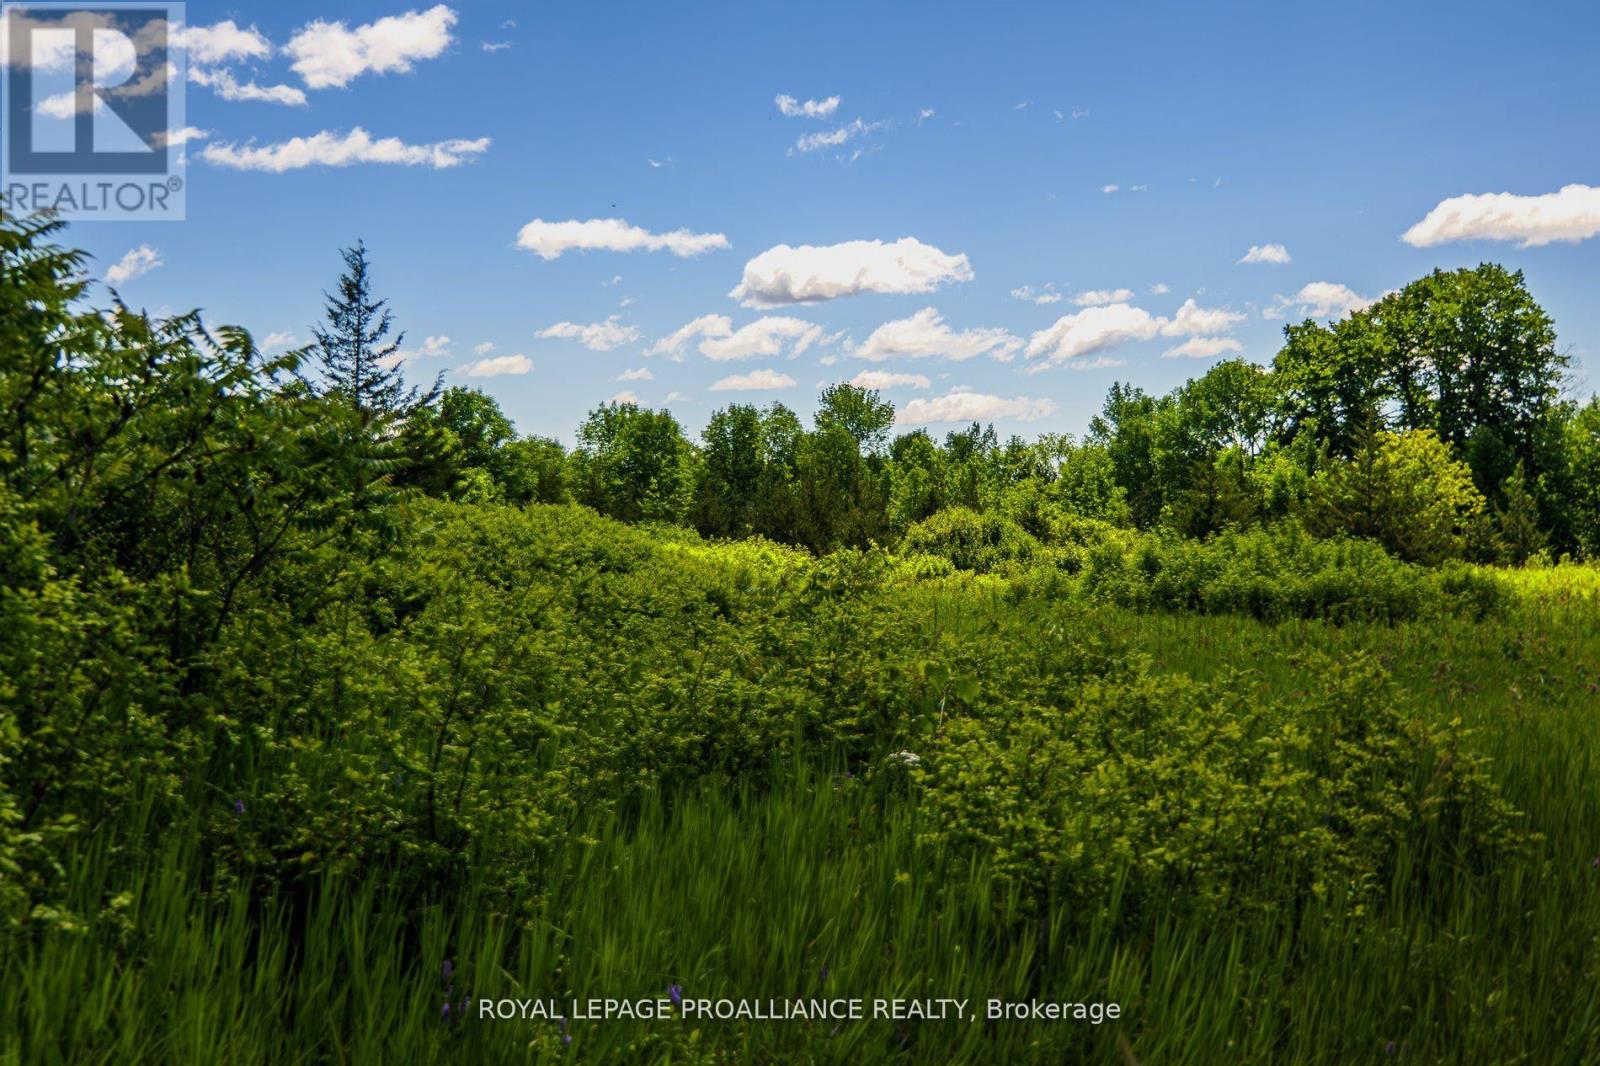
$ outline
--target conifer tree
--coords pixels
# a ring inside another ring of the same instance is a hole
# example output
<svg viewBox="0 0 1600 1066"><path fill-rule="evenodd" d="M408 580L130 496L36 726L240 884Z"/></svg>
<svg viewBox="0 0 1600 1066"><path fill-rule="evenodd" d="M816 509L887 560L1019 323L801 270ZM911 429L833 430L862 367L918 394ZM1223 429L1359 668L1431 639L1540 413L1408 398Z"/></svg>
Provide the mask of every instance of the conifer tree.
<svg viewBox="0 0 1600 1066"><path fill-rule="evenodd" d="M386 300L373 297L369 262L363 241L354 246L341 252L346 268L339 280L336 293L326 295L326 326L313 329L326 392L348 398L361 415L363 423L401 419L420 406L431 403L439 386L422 396L415 387L406 388L399 360L404 333L388 338L394 324Z"/></svg>

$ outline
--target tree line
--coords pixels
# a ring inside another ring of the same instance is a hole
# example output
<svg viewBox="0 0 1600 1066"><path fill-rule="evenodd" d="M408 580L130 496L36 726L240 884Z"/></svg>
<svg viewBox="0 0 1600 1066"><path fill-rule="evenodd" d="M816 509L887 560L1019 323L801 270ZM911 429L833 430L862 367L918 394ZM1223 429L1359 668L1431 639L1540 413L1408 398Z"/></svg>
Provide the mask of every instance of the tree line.
<svg viewBox="0 0 1600 1066"><path fill-rule="evenodd" d="M371 305L363 259L354 259L328 314L332 333L318 334L328 384L394 421L404 455L394 481L443 498L514 503L578 501L616 519L686 524L713 538L760 536L823 553L836 548L899 543L914 525L953 507L1004 520L1047 542L1065 523L1090 521L1202 539L1226 530L1297 521L1316 534L1368 537L1403 559L1431 564L1457 558L1520 564L1538 555L1600 558L1600 397L1581 403L1569 396L1570 359L1557 348L1553 322L1528 291L1524 276L1494 264L1430 274L1337 322L1291 324L1270 367L1229 359L1163 396L1118 382L1084 434L1006 438L978 422L938 437L923 428L897 433L894 408L877 391L838 383L823 390L809 426L788 406L735 404L716 411L695 441L670 413L625 402L604 403L587 414L570 453L552 438L518 435L493 398L464 387L402 393L395 368L370 359L366 386L349 385L364 343L337 339L360 331L352 306ZM388 324L370 309L364 321Z"/></svg>

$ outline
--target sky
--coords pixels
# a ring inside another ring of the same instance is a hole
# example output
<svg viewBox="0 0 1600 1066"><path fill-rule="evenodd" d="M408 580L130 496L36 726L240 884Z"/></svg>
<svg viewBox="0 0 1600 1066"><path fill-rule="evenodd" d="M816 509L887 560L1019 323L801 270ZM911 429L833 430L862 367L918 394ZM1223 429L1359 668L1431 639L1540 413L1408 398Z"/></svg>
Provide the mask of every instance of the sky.
<svg viewBox="0 0 1600 1066"><path fill-rule="evenodd" d="M187 220L80 223L67 231L130 304L160 313L201 308L209 324L239 323L273 351L308 343L346 246L363 239L404 337L408 378L484 389L523 431L571 441L587 410L614 397L671 410L692 434L726 404L782 402L806 416L821 386L845 380L881 387L905 425L943 432L977 418L1006 433L1082 432L1114 380L1164 392L1228 356L1270 364L1286 321L1336 318L1432 270L1495 261L1523 271L1574 361L1574 390L1585 396L1600 383L1600 63L1600 5L1473 3L728 4L456 3L355 3L187 4Z"/></svg>

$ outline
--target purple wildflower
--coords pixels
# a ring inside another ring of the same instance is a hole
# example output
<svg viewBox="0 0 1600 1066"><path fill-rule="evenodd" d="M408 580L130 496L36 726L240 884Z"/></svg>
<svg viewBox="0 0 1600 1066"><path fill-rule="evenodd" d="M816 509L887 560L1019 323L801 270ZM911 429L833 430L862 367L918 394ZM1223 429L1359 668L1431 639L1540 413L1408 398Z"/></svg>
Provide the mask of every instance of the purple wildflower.
<svg viewBox="0 0 1600 1066"><path fill-rule="evenodd" d="M682 987L679 983L674 983L668 987L668 997L675 1006L681 1006L682 998Z"/></svg>
<svg viewBox="0 0 1600 1066"><path fill-rule="evenodd" d="M570 1046L572 1039L571 1034L563 1034L562 1041L564 1047Z"/></svg>
<svg viewBox="0 0 1600 1066"><path fill-rule="evenodd" d="M442 965L442 976L445 981L449 981L453 974L453 962L449 959L445 959Z"/></svg>
<svg viewBox="0 0 1600 1066"><path fill-rule="evenodd" d="M440 1013L441 1018L448 1021L450 1016L451 1005L447 999L442 1005Z"/></svg>
<svg viewBox="0 0 1600 1066"><path fill-rule="evenodd" d="M1386 1043L1384 1048L1385 1054L1392 1056L1395 1054L1397 1049L1395 1041L1391 1040Z"/></svg>
<svg viewBox="0 0 1600 1066"><path fill-rule="evenodd" d="M234 806L235 815L243 815L245 811L245 802L241 799L236 799Z"/></svg>
<svg viewBox="0 0 1600 1066"><path fill-rule="evenodd" d="M830 970L826 965L822 965L820 972L820 977L823 982L827 981L830 975Z"/></svg>

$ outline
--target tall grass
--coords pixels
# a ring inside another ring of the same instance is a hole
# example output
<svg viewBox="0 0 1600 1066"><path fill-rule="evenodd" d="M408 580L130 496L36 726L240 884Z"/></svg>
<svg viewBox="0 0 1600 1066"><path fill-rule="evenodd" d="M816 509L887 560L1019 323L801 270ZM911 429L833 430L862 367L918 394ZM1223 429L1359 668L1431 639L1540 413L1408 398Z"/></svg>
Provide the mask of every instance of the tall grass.
<svg viewBox="0 0 1600 1066"><path fill-rule="evenodd" d="M1505 618L1377 626L1283 623L1093 609L1075 621L1133 643L1160 669L1202 677L1246 665L1267 696L1301 685L1300 654L1382 653L1405 700L1432 719L1463 718L1501 785L1540 836L1528 861L1479 879L1422 869L1402 854L1385 905L1353 914L1338 900L1202 926L1173 912L1107 913L1087 922L1059 907L1028 921L980 861L964 865L920 843L915 785L890 775L854 776L825 751L801 755L762 791L721 779L580 820L530 875L544 890L534 898L508 898L474 877L444 897L401 904L364 881L330 876L269 895L199 883L194 827L168 825L159 858L113 884L105 836L86 836L67 873L82 904L119 896L124 905L92 930L50 932L0 959L0 1063L730 1062L1583 1063L1600 1061L1600 657L1594 601L1549 588L1533 580ZM479 998L663 997L673 985L692 998L923 997L966 999L977 1021L556 1021L479 1019ZM905 607L931 629L977 631L1012 609L999 586L979 585L958 594L929 585L907 593ZM989 999L1118 1002L1123 1017L1102 1023L983 1020Z"/></svg>

